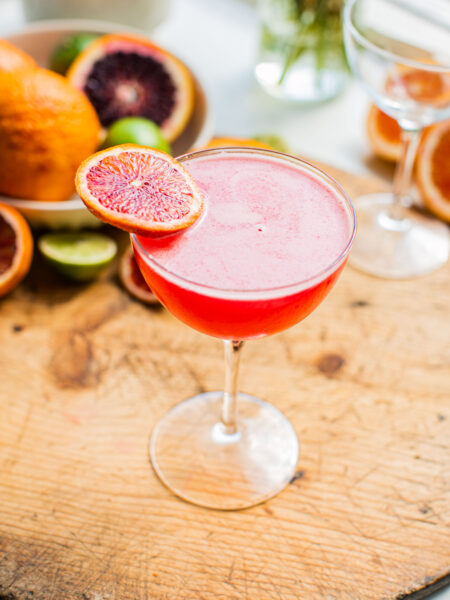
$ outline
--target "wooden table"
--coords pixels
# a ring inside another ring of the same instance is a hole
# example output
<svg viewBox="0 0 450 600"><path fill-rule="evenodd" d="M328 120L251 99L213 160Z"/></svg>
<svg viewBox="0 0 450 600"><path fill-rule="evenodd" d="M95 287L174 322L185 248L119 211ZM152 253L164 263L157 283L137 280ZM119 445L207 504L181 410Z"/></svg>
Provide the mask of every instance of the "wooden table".
<svg viewBox="0 0 450 600"><path fill-rule="evenodd" d="M153 424L175 403L202 390L221 389L223 371L221 343L186 328L163 310L151 310L132 300L119 286L112 271L93 285L67 284L37 259L26 282L0 303L0 600L57 600L232 599L379 600L421 597L450 580L449 477L450 457L448 267L421 279L399 282L374 279L347 268L330 297L304 323L278 336L247 344L243 357L241 389L273 402L290 418L300 438L301 452L297 475L285 491L265 504L241 512L223 513L191 506L173 496L157 479L148 462L147 443ZM330 169L352 195L381 188L379 183L356 178Z"/></svg>

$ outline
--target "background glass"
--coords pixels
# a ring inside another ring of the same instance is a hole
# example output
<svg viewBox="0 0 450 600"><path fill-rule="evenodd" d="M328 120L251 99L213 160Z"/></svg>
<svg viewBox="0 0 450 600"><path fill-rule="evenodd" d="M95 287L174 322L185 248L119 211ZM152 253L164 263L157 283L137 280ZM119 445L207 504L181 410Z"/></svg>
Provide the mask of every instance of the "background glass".
<svg viewBox="0 0 450 600"><path fill-rule="evenodd" d="M397 120L402 129L403 151L395 175L393 193L364 196L354 201L358 219L358 232L350 261L353 266L375 275L390 278L405 278L419 275L435 270L447 261L449 252L449 238L447 226L439 221L411 208L409 191L416 152L421 132L428 125L450 117L450 3L446 0L431 0L425 3L414 0L348 0L344 12L344 37L348 60L351 68L378 108Z"/></svg>
<svg viewBox="0 0 450 600"><path fill-rule="evenodd" d="M261 32L259 54L255 72L257 80L268 93L278 98L300 102L316 102L326 100L335 96L343 89L348 77L342 38L342 24L341 13L343 0L259 0L259 10L261 21Z"/></svg>

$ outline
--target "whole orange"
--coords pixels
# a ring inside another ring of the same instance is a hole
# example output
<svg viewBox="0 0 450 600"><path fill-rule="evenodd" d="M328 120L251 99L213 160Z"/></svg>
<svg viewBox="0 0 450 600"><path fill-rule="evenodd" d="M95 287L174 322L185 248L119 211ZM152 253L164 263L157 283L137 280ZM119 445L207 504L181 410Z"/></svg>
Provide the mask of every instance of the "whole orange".
<svg viewBox="0 0 450 600"><path fill-rule="evenodd" d="M80 163L97 148L101 129L96 113L84 93L76 89L63 77L45 69L36 68L8 73L0 73L0 193L14 197L48 201L65 200L73 194L75 173Z"/></svg>
<svg viewBox="0 0 450 600"><path fill-rule="evenodd" d="M14 71L20 69L37 67L37 65L33 58L4 39L0 39L0 73L5 72Z"/></svg>

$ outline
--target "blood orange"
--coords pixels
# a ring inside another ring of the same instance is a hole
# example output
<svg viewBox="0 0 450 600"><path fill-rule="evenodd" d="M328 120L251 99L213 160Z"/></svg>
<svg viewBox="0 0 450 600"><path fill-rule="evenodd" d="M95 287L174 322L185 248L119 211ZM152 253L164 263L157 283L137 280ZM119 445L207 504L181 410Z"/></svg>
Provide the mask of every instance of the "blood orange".
<svg viewBox="0 0 450 600"><path fill-rule="evenodd" d="M189 227L200 215L203 208L203 199L199 189L186 169L168 154L145 147L132 144L124 144L101 151L86 159L79 167L76 178L77 191L89 210L100 219L117 227L130 232L155 235L174 232Z"/></svg>
<svg viewBox="0 0 450 600"><path fill-rule="evenodd" d="M17 210L4 204L0 204L0 297L3 296L13 289L26 275L30 267L33 253L33 239L28 224Z"/></svg>
<svg viewBox="0 0 450 600"><path fill-rule="evenodd" d="M131 116L140 116L152 120L161 128L165 138L170 142L176 138L184 128L192 112L194 95L193 81L189 70L178 58L150 42L147 38L129 34L111 34L100 38L92 43L79 55L70 68L67 75L71 83L85 92L96 110L102 124L105 128L120 118Z"/></svg>
<svg viewBox="0 0 450 600"><path fill-rule="evenodd" d="M450 222L450 121L445 121L429 128L425 133L421 141L416 162L416 177L424 202L431 212L440 218Z"/></svg>
<svg viewBox="0 0 450 600"><path fill-rule="evenodd" d="M147 284L140 271L134 256L134 252L130 246L125 252L120 260L119 275L121 281L123 285L132 296L147 304L156 304L160 303Z"/></svg>
<svg viewBox="0 0 450 600"><path fill-rule="evenodd" d="M387 160L397 162L400 158L402 148L401 133L401 129L397 121L383 112L374 105L372 105L369 111L367 119L367 132L369 140L373 150L377 156Z"/></svg>

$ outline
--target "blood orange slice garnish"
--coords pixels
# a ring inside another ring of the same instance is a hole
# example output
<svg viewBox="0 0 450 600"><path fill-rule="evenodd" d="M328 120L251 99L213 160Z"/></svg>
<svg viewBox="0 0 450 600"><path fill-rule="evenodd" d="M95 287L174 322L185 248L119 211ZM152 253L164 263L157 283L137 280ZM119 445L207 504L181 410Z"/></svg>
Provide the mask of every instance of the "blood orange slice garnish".
<svg viewBox="0 0 450 600"><path fill-rule="evenodd" d="M383 112L374 105L372 105L369 111L367 119L367 132L369 140L373 150L377 156L387 160L397 162L400 158L402 148L401 133L401 129L396 120Z"/></svg>
<svg viewBox="0 0 450 600"><path fill-rule="evenodd" d="M27 223L17 210L4 204L0 204L0 297L5 295L15 287L25 276L30 268L33 252L33 240L31 232Z"/></svg>
<svg viewBox="0 0 450 600"><path fill-rule="evenodd" d="M132 296L147 304L159 304L158 300L149 287L141 273L135 258L132 248L130 246L125 252L121 258L119 268L119 276L123 285Z"/></svg>
<svg viewBox="0 0 450 600"><path fill-rule="evenodd" d="M425 133L421 141L416 162L416 179L424 202L430 211L440 218L450 222L450 121L444 121L429 128Z"/></svg>
<svg viewBox="0 0 450 600"><path fill-rule="evenodd" d="M200 191L191 176L183 166L167 154L145 147L132 144L124 144L96 153L84 161L79 167L76 178L76 185L78 193L89 210L100 219L123 230L144 235L155 235L174 232L184 229L196 221L203 209L203 199Z"/></svg>

